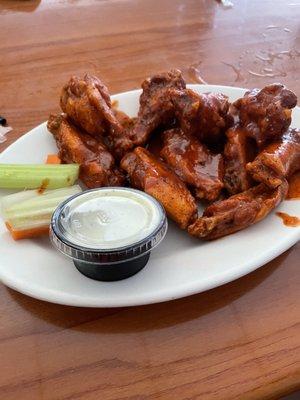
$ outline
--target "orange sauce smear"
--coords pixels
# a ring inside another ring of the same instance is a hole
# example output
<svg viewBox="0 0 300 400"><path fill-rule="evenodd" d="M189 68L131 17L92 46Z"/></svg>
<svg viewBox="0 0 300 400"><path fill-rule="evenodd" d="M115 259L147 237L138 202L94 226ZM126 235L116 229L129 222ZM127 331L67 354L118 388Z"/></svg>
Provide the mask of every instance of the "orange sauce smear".
<svg viewBox="0 0 300 400"><path fill-rule="evenodd" d="M117 109L119 106L119 101L117 100L113 100L111 106L112 104L112 108Z"/></svg>
<svg viewBox="0 0 300 400"><path fill-rule="evenodd" d="M276 215L280 217L285 225L291 227L296 227L300 226L300 218L299 218L295 216L291 216L283 212L276 212Z"/></svg>
<svg viewBox="0 0 300 400"><path fill-rule="evenodd" d="M43 194L44 192L47 188L50 182L49 179L44 179L42 182L41 187L38 189L37 190L38 194Z"/></svg>

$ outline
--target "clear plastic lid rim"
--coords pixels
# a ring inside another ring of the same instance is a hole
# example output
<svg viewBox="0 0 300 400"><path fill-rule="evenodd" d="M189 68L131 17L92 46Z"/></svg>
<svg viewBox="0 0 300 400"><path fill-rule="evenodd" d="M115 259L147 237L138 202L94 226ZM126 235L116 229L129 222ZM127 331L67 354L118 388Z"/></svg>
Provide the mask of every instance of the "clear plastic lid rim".
<svg viewBox="0 0 300 400"><path fill-rule="evenodd" d="M73 244L61 235L57 228L57 221L62 211L67 204L75 198L82 195L90 192L108 189L108 187L102 188L92 189L72 196L59 205L53 214L50 226L50 238L52 243L60 252L69 257L76 260L91 263L107 264L124 262L133 260L147 254L159 244L164 238L166 234L168 225L165 211L161 204L157 200L145 193L132 188L110 187L109 189L128 190L138 192L151 199L157 206L160 210L162 218L160 223L151 234L140 241L127 246L107 250L103 249L92 249Z"/></svg>

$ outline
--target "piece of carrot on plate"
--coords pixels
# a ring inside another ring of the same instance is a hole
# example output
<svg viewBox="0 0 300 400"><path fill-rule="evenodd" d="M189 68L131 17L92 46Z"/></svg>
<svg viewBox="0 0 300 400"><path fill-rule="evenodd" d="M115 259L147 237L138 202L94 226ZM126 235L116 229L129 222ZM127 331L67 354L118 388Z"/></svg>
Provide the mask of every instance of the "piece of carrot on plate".
<svg viewBox="0 0 300 400"><path fill-rule="evenodd" d="M81 188L77 185L51 190L38 191L36 190L29 190L11 194L2 197L0 203L0 209L2 217L11 236L16 240L31 238L47 234L49 233L49 228L51 221L52 215L58 205L68 198L81 192Z"/></svg>
<svg viewBox="0 0 300 400"><path fill-rule="evenodd" d="M47 164L61 164L61 160L57 154L50 154L47 156L46 163Z"/></svg>
<svg viewBox="0 0 300 400"><path fill-rule="evenodd" d="M13 239L16 240L27 239L49 234L49 226L46 226L33 228L21 230L14 230L11 225L7 222L5 224Z"/></svg>

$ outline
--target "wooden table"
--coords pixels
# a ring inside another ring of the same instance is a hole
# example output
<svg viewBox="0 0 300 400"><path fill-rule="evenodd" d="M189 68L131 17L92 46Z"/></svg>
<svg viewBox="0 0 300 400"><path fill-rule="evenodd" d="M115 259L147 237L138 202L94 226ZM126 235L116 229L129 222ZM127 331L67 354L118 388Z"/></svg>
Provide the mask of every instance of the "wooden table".
<svg viewBox="0 0 300 400"><path fill-rule="evenodd" d="M135 308L117 309L79 309L40 302L0 286L0 400L76 400L143 400L147 399L178 400L227 400L274 399L300 388L300 281L299 266L300 248L299 244L266 266L248 276L209 292L167 303ZM50 112L57 110L60 88L71 74L82 74L87 71L100 76L114 93L139 87L141 81L150 74L173 67L181 68L189 82L203 80L210 83L248 87L262 86L273 81L280 81L288 85L300 96L299 66L300 58L300 38L299 34L300 0L233 0L234 8L226 8L212 0L114 0L24 1L2 0L0 6L1 47L0 80L0 111L14 129L1 150L27 131L47 118Z"/></svg>

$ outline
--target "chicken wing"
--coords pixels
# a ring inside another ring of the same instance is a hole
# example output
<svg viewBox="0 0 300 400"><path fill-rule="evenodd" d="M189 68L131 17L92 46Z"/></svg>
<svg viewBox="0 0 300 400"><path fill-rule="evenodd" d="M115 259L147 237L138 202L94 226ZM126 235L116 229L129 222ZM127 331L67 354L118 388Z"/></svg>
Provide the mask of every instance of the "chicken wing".
<svg viewBox="0 0 300 400"><path fill-rule="evenodd" d="M140 189L151 195L159 201L165 208L168 215L184 230L195 218L197 211L195 200L182 181L162 162L157 159L144 148L136 147L134 151L125 155L121 161L121 167L128 173L132 186Z"/></svg>
<svg viewBox="0 0 300 400"><path fill-rule="evenodd" d="M132 150L135 146L134 142L130 138L130 133L135 125L136 118L130 118L127 114L120 110L114 109L113 111L116 118L122 127L122 131L116 132L103 138L105 143L116 158L116 159L120 160L127 152Z"/></svg>
<svg viewBox="0 0 300 400"><path fill-rule="evenodd" d="M140 106L136 122L130 136L131 140L137 145L141 145L145 144L152 132L157 128L161 126L168 126L174 121L174 107L168 96L168 89L172 88L183 89L185 88L185 82L180 71L178 70L172 70L168 72L155 75L145 80L142 84L143 91L140 97Z"/></svg>
<svg viewBox="0 0 300 400"><path fill-rule="evenodd" d="M59 156L64 163L76 163L80 164L80 178L87 187L92 188L107 186L121 186L124 182L125 178L123 173L116 166L113 157L104 144L85 133L80 132L77 128L70 123L64 115L50 115L47 126L49 131L53 134L59 149Z"/></svg>
<svg viewBox="0 0 300 400"><path fill-rule="evenodd" d="M147 150L157 158L162 159L161 155L160 153L162 149L164 144L163 143L162 136L165 131L164 129L156 129L152 134L148 142L147 143Z"/></svg>
<svg viewBox="0 0 300 400"><path fill-rule="evenodd" d="M258 151L255 143L252 138L247 137L245 130L239 126L235 126L228 129L226 133L227 140L224 149L224 164L225 168L224 179L224 185L230 195L242 192L250 188L254 184L246 169L247 162L253 161Z"/></svg>
<svg viewBox="0 0 300 400"><path fill-rule="evenodd" d="M130 135L130 139L137 145L142 145L146 143L153 131L159 127L169 128L173 125L177 118L183 131L189 134L196 134L203 140L215 143L219 141L221 134L227 124L229 117L227 113L229 106L228 97L221 94L203 94L199 95L191 90L186 89L186 85L179 70L172 70L168 72L156 75L144 81L142 85L143 92L140 98L140 107L136 123Z"/></svg>
<svg viewBox="0 0 300 400"><path fill-rule="evenodd" d="M275 83L267 86L260 90L254 89L246 93L243 98L237 100L232 106L232 112L238 116L240 125L246 130L248 135L256 140L259 147L265 144L267 141L279 138L288 128L291 122L291 110L297 105L297 97L293 92L287 89L284 85Z"/></svg>
<svg viewBox="0 0 300 400"><path fill-rule="evenodd" d="M218 145L223 142L225 129L231 122L230 116L227 114L229 107L228 97L222 94L206 93L202 94L198 94L189 89L184 90L170 89L169 91L169 95L175 108L175 115L183 131L188 134L197 136L201 142L205 142L209 145Z"/></svg>
<svg viewBox="0 0 300 400"><path fill-rule="evenodd" d="M210 201L214 200L218 197L223 186L222 180L223 170L223 158L221 154L213 154L203 145L196 138L184 133L180 128L165 131L162 136L163 142L163 147L160 153L161 156L179 177L188 185L195 188L196 197Z"/></svg>
<svg viewBox="0 0 300 400"><path fill-rule="evenodd" d="M60 104L62 109L67 115L70 120L78 127L82 129L91 135L96 137L107 136L107 143L112 151L117 155L121 155L133 147L133 144L128 137L127 130L125 129L112 106L109 93L107 88L96 76L85 75L83 79L74 76L69 81L62 89Z"/></svg>
<svg viewBox="0 0 300 400"><path fill-rule="evenodd" d="M233 196L225 200L213 204L207 207L204 212L202 217L198 218L193 224L188 227L188 232L192 235L205 240L209 240L216 239L234 233L247 227L261 220L283 200L286 195L288 188L287 182L283 180L282 184L275 189L269 189L263 183L242 193Z"/></svg>
<svg viewBox="0 0 300 400"><path fill-rule="evenodd" d="M68 83L63 87L60 100L60 104L62 109L67 115L72 122L83 129L91 135L97 136L107 134L110 129L110 125L112 125L113 129L121 129L121 127L114 115L111 104L110 96L107 88L98 78L87 74L82 79L75 76L71 77Z"/></svg>
<svg viewBox="0 0 300 400"><path fill-rule="evenodd" d="M258 155L253 162L247 164L247 170L253 177L256 181L264 183L271 188L275 188L280 185L283 180L290 177L294 173L300 170L300 130L294 129L289 129L279 140L273 142L263 149Z"/></svg>

